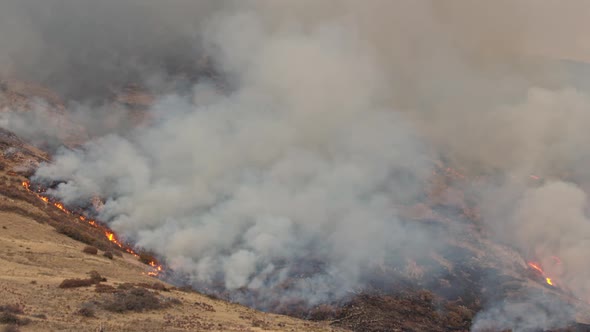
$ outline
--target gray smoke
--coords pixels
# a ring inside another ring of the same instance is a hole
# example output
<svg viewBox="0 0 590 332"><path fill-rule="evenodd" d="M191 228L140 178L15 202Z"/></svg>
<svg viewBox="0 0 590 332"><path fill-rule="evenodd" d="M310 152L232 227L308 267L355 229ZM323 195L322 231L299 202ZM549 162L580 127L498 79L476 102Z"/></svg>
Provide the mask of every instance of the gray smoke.
<svg viewBox="0 0 590 332"><path fill-rule="evenodd" d="M203 56L213 60L229 85L223 92L208 82L191 83L189 93L160 96L150 111L151 125L141 128L120 128L114 133L97 130L98 137L77 150L63 150L37 172L36 181L63 181L51 194L71 205L98 195L107 199L100 216L119 233L164 257L174 269L189 274L195 284L212 284L222 279L225 289L249 289L263 291L283 286L300 261L320 261L319 272L298 281L282 299L303 298L310 303L334 299L363 283L363 272L406 250L429 252L444 242L418 226L408 227L400 216L401 209L418 201L432 171L431 162L441 156L470 175L501 173L502 177L477 190L473 198L482 211L483 223L500 240L541 261L551 275L585 299L590 298L587 266L581 253L586 252L588 173L584 164L588 157L588 82L582 65L555 59L585 60L588 49L580 27L589 8L585 1L570 1L566 7L536 1L475 3L464 1L251 1L200 3L178 2L178 7L146 1L87 2L65 7L67 1L47 0L57 10L47 15L44 6L31 0L2 6L27 16L21 34L5 37L0 63L5 72L21 73L52 84L65 95L93 94L111 83L137 81L165 88L177 79L174 74L196 65ZM520 317L532 306L499 302L480 315L476 327L495 317L506 318L506 326L518 329ZM77 114L90 124L101 120L93 106L79 106ZM79 35L56 23L65 17L82 30ZM550 328L556 319L532 319L533 328ZM533 173L547 182L531 185L525 180ZM542 300L532 295L523 301L534 305ZM563 312L548 304L555 316L561 321ZM560 257L560 266L550 263L551 255ZM162 58L182 66L172 70Z"/></svg>
<svg viewBox="0 0 590 332"><path fill-rule="evenodd" d="M155 124L123 136L109 135L87 143L81 151L63 150L53 162L39 169L36 178L67 181L49 193L70 204L98 195L108 198L99 218L109 221L115 231L137 241L138 245L163 255L174 270L189 273L195 282L210 283L221 277L227 289L271 287L283 283L296 262L312 258L322 263L322 273L303 280L287 294L279 295L287 299L296 295L313 303L339 297L357 285L363 269L383 262L386 254L403 248L434 247L399 222L396 206L414 201L431 172L427 152L404 115L387 108L383 102L386 84L371 53L340 24L321 25L308 32L288 27L272 31L264 29L256 13L241 13L221 18L206 27L211 47L215 47L226 68L240 83L238 90L226 95L212 95L207 85L195 85L194 103L172 95L153 108ZM228 44L238 28L241 40Z"/></svg>
<svg viewBox="0 0 590 332"><path fill-rule="evenodd" d="M55 91L68 99L97 102L128 84L141 84L155 88L161 88L163 80L172 77L189 79L199 71L203 55L200 51L195 29L205 16L212 13L218 5L216 1L175 1L174 5L154 0L97 1L87 0L4 0L0 6L0 75L18 78L48 85Z"/></svg>

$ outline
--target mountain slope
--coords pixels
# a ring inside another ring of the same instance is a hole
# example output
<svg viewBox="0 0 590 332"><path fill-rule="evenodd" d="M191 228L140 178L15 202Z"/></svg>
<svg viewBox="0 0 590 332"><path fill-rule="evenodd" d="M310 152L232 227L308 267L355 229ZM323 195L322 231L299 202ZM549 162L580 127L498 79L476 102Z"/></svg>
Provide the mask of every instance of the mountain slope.
<svg viewBox="0 0 590 332"><path fill-rule="evenodd" d="M0 276L0 315L4 314L2 308L15 307L23 313L15 315L22 321L29 323L21 327L22 331L259 331L340 331L324 323L313 323L284 316L262 313L243 306L218 300L193 292L176 289L169 285L161 283L153 286L157 280L147 275L149 267L139 262L134 256L127 254L111 259L103 256L100 250L96 256L82 252L85 245L57 232L53 227L43 221L50 213L53 206L34 206L28 202L1 195L0 200L0 264L2 272ZM103 304L113 300L119 301L129 294L129 288L150 292L148 299L156 298L168 307L140 312L130 311L122 313L108 311ZM90 287L66 288L58 287L64 279L89 278L90 271L95 271L108 281ZM1 174L6 192L22 190L24 194L32 195L17 187L20 178ZM83 308L88 308L96 317L86 317L78 312ZM97 293L97 288L107 293Z"/></svg>

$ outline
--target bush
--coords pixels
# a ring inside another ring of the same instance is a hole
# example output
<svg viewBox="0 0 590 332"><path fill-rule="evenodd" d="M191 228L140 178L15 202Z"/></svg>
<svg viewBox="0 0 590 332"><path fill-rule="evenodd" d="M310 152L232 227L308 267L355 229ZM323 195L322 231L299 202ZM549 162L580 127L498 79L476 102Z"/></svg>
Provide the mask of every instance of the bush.
<svg viewBox="0 0 590 332"><path fill-rule="evenodd" d="M30 320L26 318L20 318L14 314L9 312L4 312L0 314L0 324L10 324L22 326L22 325L26 325L30 323Z"/></svg>
<svg viewBox="0 0 590 332"><path fill-rule="evenodd" d="M6 312L0 314L0 323L5 324L18 324L19 320L19 317L12 313Z"/></svg>
<svg viewBox="0 0 590 332"><path fill-rule="evenodd" d="M98 253L98 249L96 247L90 246L86 246L82 251L87 254L96 255Z"/></svg>
<svg viewBox="0 0 590 332"><path fill-rule="evenodd" d="M103 254L103 256L107 258L112 260L113 258L113 253L110 251L105 251Z"/></svg>
<svg viewBox="0 0 590 332"><path fill-rule="evenodd" d="M89 287L97 283L92 279L66 279L62 281L62 283L57 287L62 288L72 288L85 287Z"/></svg>
<svg viewBox="0 0 590 332"><path fill-rule="evenodd" d="M100 293L115 293L118 291L113 286L104 284L96 284L95 288L95 292Z"/></svg>
<svg viewBox="0 0 590 332"><path fill-rule="evenodd" d="M102 308L109 311L123 313L121 312L132 311L139 312L147 310L153 310L167 308L170 304L162 302L154 293L142 288L133 287L125 291L114 294L113 298L102 303Z"/></svg>
<svg viewBox="0 0 590 332"><path fill-rule="evenodd" d="M95 317L95 312L94 305L91 303L83 303L81 307L76 313L77 314L86 317Z"/></svg>
<svg viewBox="0 0 590 332"><path fill-rule="evenodd" d="M128 290L134 287L135 286L131 283L122 283L117 286L117 289L122 290Z"/></svg>
<svg viewBox="0 0 590 332"><path fill-rule="evenodd" d="M24 306L20 304L11 304L7 305L1 305L0 308L0 312L6 312L14 314L23 314L24 312Z"/></svg>
<svg viewBox="0 0 590 332"><path fill-rule="evenodd" d="M101 282L106 282L107 280L107 279L103 277L96 271L90 271L88 274L90 275L90 279L94 281L97 284Z"/></svg>

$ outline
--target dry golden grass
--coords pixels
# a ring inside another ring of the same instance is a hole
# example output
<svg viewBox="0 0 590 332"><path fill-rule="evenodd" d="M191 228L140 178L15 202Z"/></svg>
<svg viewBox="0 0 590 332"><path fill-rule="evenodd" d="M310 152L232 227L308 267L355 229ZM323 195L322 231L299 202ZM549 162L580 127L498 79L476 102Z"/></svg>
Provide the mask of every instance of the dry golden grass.
<svg viewBox="0 0 590 332"><path fill-rule="evenodd" d="M146 275L150 268L131 255L125 254L119 258L111 259L102 255L88 255L81 250L87 245L58 232L52 225L56 222L49 207L19 195L12 197L0 196L0 204L6 208L0 210L0 264L2 268L0 275L0 308L7 308L6 324L0 324L0 330L16 328L21 331L260 331L342 331L325 323L310 322L284 316L264 313L242 306L214 299L195 292L184 292ZM90 280L91 287L65 288L58 287L66 279ZM158 308L143 305L155 299L159 304ZM39 223L35 220L46 216L52 221ZM14 179L10 176L6 183L18 183L19 179ZM130 285L119 289L118 285ZM6 174L0 171L0 178ZM97 274L102 279L98 283Z"/></svg>

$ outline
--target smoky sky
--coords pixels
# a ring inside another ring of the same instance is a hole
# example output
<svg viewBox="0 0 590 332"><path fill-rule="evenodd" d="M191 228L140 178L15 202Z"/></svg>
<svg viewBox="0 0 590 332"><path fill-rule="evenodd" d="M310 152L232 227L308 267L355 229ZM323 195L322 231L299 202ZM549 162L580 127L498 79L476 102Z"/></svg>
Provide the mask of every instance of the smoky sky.
<svg viewBox="0 0 590 332"><path fill-rule="evenodd" d="M112 93L128 84L157 85L158 80L181 76L186 79L194 78L201 69L199 63L204 55L199 49L199 43L195 29L205 16L212 13L215 1L176 1L165 4L159 1L146 1L126 0L122 1L32 0L17 1L9 0L1 3L0 20L0 73L47 85L68 100L79 100L107 98Z"/></svg>

